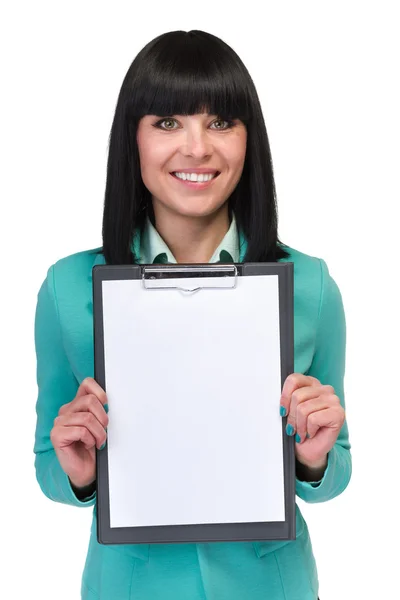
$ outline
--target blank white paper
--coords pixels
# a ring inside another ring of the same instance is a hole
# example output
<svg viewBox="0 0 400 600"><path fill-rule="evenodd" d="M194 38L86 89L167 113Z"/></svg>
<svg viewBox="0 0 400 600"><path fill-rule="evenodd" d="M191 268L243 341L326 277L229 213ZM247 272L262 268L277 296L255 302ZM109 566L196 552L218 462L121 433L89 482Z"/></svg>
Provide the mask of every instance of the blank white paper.
<svg viewBox="0 0 400 600"><path fill-rule="evenodd" d="M191 295L177 290L145 290L141 280L103 281L103 305L106 390L109 404L108 455L111 527L276 521L285 520L284 496L282 421L279 412L281 388L278 275L238 277L235 289L203 289ZM169 280L168 285L182 285L182 279ZM203 278L196 278L200 286Z"/></svg>

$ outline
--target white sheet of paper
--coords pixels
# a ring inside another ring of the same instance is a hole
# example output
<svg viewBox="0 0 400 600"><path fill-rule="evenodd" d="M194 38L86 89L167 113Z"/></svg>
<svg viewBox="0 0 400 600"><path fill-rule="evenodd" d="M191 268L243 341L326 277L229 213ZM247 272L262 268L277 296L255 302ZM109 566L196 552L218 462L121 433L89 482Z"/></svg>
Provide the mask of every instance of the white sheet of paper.
<svg viewBox="0 0 400 600"><path fill-rule="evenodd" d="M285 520L282 433L282 422L279 412L281 385L278 275L238 277L236 289L203 289L191 295L177 290L145 290L141 280L103 281L103 304L106 390L109 404L108 453L111 527L275 521ZM169 280L168 285L182 284L182 279Z"/></svg>

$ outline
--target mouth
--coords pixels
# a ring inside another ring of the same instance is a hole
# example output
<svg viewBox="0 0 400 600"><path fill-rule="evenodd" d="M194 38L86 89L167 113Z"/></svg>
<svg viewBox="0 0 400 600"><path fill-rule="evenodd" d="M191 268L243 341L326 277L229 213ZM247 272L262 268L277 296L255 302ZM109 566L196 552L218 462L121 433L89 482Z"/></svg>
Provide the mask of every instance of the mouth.
<svg viewBox="0 0 400 600"><path fill-rule="evenodd" d="M217 171L211 174L214 176L210 179L205 181L194 181L187 179L185 180L177 176L175 171L170 173L170 174L177 182L193 189L203 189L212 185L215 180L219 177L220 173L221 172Z"/></svg>

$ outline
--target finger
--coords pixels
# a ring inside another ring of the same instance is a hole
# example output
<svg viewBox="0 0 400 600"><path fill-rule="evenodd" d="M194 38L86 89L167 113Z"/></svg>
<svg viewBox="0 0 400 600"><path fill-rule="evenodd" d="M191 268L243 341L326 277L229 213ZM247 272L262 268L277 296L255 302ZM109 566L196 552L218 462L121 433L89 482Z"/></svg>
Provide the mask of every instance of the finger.
<svg viewBox="0 0 400 600"><path fill-rule="evenodd" d="M81 412L72 412L65 415L59 416L54 420L54 426L57 427L68 428L77 426L86 427L94 439L91 445L92 447L95 443L99 448L105 443L107 436L106 430L92 413L88 411Z"/></svg>
<svg viewBox="0 0 400 600"><path fill-rule="evenodd" d="M88 377L83 380L78 389L77 393L75 397L71 402L64 405L67 411L69 410L69 405L73 402L78 398L90 394L92 394L98 397L99 401L102 405L107 404L107 397L106 393L100 385L91 377Z"/></svg>
<svg viewBox="0 0 400 600"><path fill-rule="evenodd" d="M292 395L295 390L301 387L310 386L315 384L320 385L320 382L315 377L309 376L299 373L291 373L286 379L283 386L281 396L280 402L281 406L281 416L286 416L289 412L289 407L290 399Z"/></svg>
<svg viewBox="0 0 400 600"><path fill-rule="evenodd" d="M304 401L297 406L296 419L296 442L301 443L305 441L307 434L310 436L307 428L308 424L308 417L314 412L326 409L330 407L329 398L326 394L322 394L321 396Z"/></svg>
<svg viewBox="0 0 400 600"><path fill-rule="evenodd" d="M325 427L338 431L340 430L344 423L345 417L345 412L342 406L339 404L328 408L311 413L307 419L307 431L311 439L314 437L320 428Z"/></svg>
<svg viewBox="0 0 400 600"><path fill-rule="evenodd" d="M107 396L104 390L93 378L87 377L82 382L79 388L77 393L77 397L83 396L89 394L93 394L97 396L100 401L103 405L107 403Z"/></svg>
<svg viewBox="0 0 400 600"><path fill-rule="evenodd" d="M286 430L289 435L293 435L297 430L297 414L298 406L303 403L313 398L317 398L320 394L320 390L321 386L313 386L300 387L294 391L289 401L289 406L288 410L289 412L287 420L287 425Z"/></svg>
<svg viewBox="0 0 400 600"><path fill-rule="evenodd" d="M51 441L55 449L61 449L71 445L72 443L81 441L84 445L86 449L89 449L96 445L96 440L87 428L82 426L59 426L52 429L50 436Z"/></svg>
<svg viewBox="0 0 400 600"><path fill-rule="evenodd" d="M92 394L89 394L85 396L77 397L73 401L62 406L59 411L58 415L61 416L76 412L81 413L79 412L87 411L92 413L96 417L103 427L108 426L109 418L104 407L96 395Z"/></svg>

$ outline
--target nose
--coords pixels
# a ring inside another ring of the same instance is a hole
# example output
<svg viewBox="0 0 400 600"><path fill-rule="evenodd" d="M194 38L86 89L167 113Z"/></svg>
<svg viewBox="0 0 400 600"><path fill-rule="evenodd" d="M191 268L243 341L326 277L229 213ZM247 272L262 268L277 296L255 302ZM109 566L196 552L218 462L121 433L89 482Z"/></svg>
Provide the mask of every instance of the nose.
<svg viewBox="0 0 400 600"><path fill-rule="evenodd" d="M181 147L181 153L185 156L189 156L201 160L212 154L212 144L204 127L199 126L197 127L188 127L187 131L184 134L184 138Z"/></svg>

